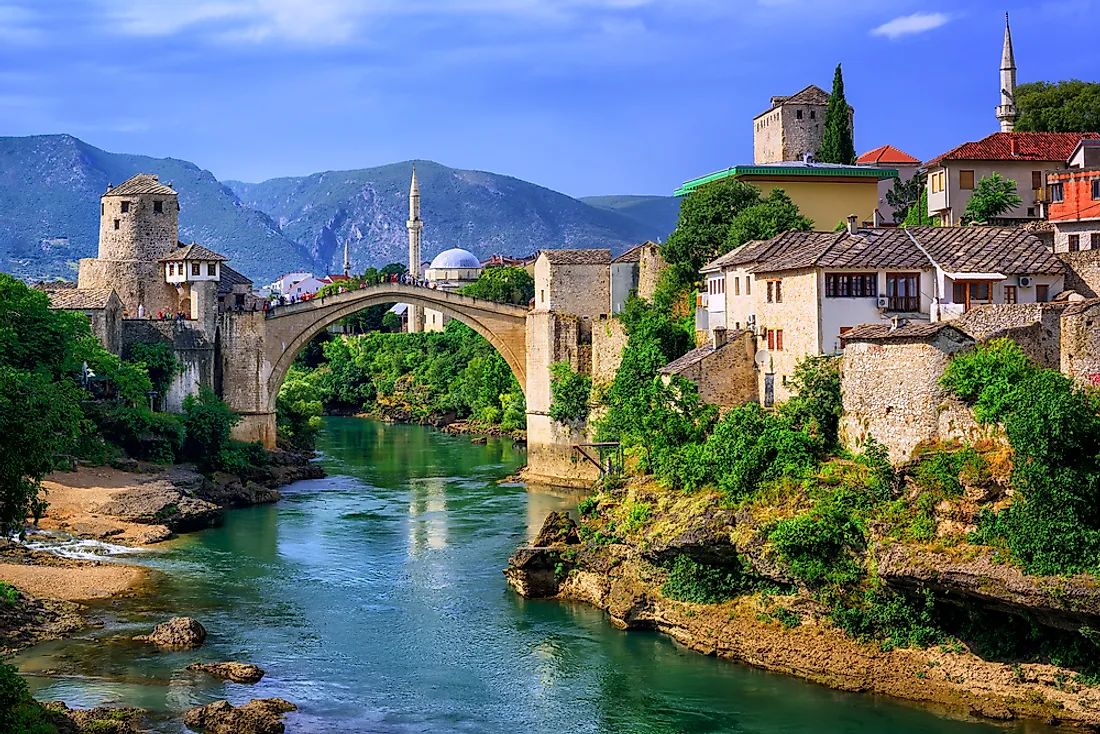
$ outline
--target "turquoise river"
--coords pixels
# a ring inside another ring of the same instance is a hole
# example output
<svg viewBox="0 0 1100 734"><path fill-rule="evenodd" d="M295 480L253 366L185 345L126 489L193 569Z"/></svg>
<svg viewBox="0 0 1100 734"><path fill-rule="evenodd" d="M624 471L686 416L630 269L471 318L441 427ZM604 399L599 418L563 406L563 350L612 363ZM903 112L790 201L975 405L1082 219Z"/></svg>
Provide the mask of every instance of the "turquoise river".
<svg viewBox="0 0 1100 734"><path fill-rule="evenodd" d="M134 552L121 559L161 570L152 595L93 608L103 625L73 639L42 644L15 658L39 698L83 706L111 703L141 706L153 712L156 732L181 732L180 712L223 697L240 704L254 697L280 696L300 705L287 719L287 732L527 732L548 734L657 732L976 734L1016 731L951 718L888 699L844 693L687 651L660 634L615 631L597 609L553 602L522 600L507 587L501 572L513 548L535 534L547 511L575 507L579 495L497 482L524 463L524 452L496 439L482 446L424 428L329 418L319 446L329 478L292 484L279 504L227 512L225 526L186 536L165 550ZM211 632L206 646L192 652L160 652L127 639L173 614L197 617ZM253 661L268 672L255 686L219 682L183 670L191 661Z"/></svg>

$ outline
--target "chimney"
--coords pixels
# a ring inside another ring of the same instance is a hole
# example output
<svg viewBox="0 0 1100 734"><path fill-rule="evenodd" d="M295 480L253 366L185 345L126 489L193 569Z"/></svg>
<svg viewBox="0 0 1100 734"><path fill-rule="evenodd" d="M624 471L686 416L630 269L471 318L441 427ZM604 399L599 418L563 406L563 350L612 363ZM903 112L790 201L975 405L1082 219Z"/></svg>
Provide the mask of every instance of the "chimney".
<svg viewBox="0 0 1100 734"><path fill-rule="evenodd" d="M858 231L858 215L852 214L847 217L847 230L850 235L855 235Z"/></svg>
<svg viewBox="0 0 1100 734"><path fill-rule="evenodd" d="M812 153L807 152L803 154L803 161L805 165L810 165L814 163L814 158Z"/></svg>
<svg viewBox="0 0 1100 734"><path fill-rule="evenodd" d="M1013 157L1019 156L1018 143L1017 139L1014 137L1010 137L1010 152Z"/></svg>
<svg viewBox="0 0 1100 734"><path fill-rule="evenodd" d="M877 229L881 226L881 216L879 210L876 208L873 214L873 227Z"/></svg>
<svg viewBox="0 0 1100 734"><path fill-rule="evenodd" d="M716 350L724 346L727 342L727 329L724 327L714 327L712 331L712 347Z"/></svg>

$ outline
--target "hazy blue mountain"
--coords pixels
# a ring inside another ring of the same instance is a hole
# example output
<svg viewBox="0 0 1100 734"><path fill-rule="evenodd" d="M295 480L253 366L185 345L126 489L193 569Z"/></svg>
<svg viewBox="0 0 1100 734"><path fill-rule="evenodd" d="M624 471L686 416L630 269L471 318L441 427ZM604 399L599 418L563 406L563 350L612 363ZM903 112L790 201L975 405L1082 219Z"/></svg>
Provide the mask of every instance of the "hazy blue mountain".
<svg viewBox="0 0 1100 734"><path fill-rule="evenodd" d="M484 172L453 169L433 162L419 161L417 165L422 204L424 260L450 247L462 247L483 258L494 253L522 256L544 248L610 248L617 253L643 241L667 235L661 228L607 209L597 208L551 190L507 176ZM274 179L256 184L226 181L242 202L269 215L286 235L308 249L311 255L331 269L341 268L344 240L350 236L353 267L358 270L367 266L407 260L408 240L406 226L412 161L366 169L320 173L304 177Z"/></svg>
<svg viewBox="0 0 1100 734"><path fill-rule="evenodd" d="M628 217L657 232L662 242L675 230L678 221L680 200L675 197L619 195L621 196L602 196L584 197L579 200L592 206L614 212Z"/></svg>
<svg viewBox="0 0 1100 734"><path fill-rule="evenodd" d="M282 234L265 214L242 205L230 189L219 183L211 173L185 161L105 152L67 134L16 138L0 136L0 269L29 280L58 277L75 279L78 258L95 256L98 250L99 198L109 184L118 184L136 173L156 173L164 183L172 183L180 195L180 239L198 242L231 258L231 266L262 284L293 268L317 266L306 250Z"/></svg>

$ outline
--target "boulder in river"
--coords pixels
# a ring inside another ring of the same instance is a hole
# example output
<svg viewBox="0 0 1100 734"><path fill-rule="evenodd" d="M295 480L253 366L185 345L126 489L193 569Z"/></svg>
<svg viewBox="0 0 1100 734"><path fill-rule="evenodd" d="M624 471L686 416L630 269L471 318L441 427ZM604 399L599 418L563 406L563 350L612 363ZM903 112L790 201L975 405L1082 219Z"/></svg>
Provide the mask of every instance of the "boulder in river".
<svg viewBox="0 0 1100 734"><path fill-rule="evenodd" d="M136 734L143 731L142 724L146 713L143 709L128 707L98 707L90 709L71 709L62 701L43 703L43 707L50 713L51 722L61 734L81 732L94 732L98 734Z"/></svg>
<svg viewBox="0 0 1100 734"><path fill-rule="evenodd" d="M184 724L189 728L211 734L284 734L285 728L281 715L298 709L293 703L277 698L267 699L254 699L241 707L235 707L228 702L223 700L190 710L184 715Z"/></svg>
<svg viewBox="0 0 1100 734"><path fill-rule="evenodd" d="M239 683L256 683L265 675L265 671L253 664L244 664L236 662L225 662L221 663L195 663L187 666L187 670L195 672L202 672L223 679Z"/></svg>
<svg viewBox="0 0 1100 734"><path fill-rule="evenodd" d="M203 644L207 635L206 629L198 621L188 617L174 617L168 621L157 625L149 635L135 636L133 640L169 647L197 647Z"/></svg>
<svg viewBox="0 0 1100 734"><path fill-rule="evenodd" d="M557 511L548 514L532 546L541 548L565 545L578 545L580 541L576 524L567 512Z"/></svg>

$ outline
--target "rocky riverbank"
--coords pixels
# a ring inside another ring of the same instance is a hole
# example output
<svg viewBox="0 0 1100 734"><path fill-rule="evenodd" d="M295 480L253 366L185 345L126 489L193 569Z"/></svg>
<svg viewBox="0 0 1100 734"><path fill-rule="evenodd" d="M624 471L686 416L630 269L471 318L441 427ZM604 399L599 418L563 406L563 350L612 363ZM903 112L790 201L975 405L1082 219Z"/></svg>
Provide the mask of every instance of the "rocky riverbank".
<svg viewBox="0 0 1100 734"><path fill-rule="evenodd" d="M616 628L658 630L696 651L807 679L836 689L877 693L940 706L958 715L998 720L1028 719L1100 732L1100 687L1093 678L1047 660L1029 662L978 655L967 639L949 638L925 647L900 648L872 638L858 639L837 627L821 595L797 582L753 530L751 517L723 505L718 495L672 493L638 480L621 489L605 492L587 501L579 527L563 513L552 513L535 542L515 550L504 573L512 587L523 596L582 602L605 610ZM950 551L884 542L870 547L866 563L877 565L878 577L891 588L934 593L937 602L988 614L1009 614L1054 625L1050 629L1091 631L1100 619L1096 579L1090 576L1061 579L1032 578L1003 563L994 563L987 552L963 546ZM706 568L735 559L764 583L709 603L676 600L692 596L676 573L679 557Z"/></svg>

